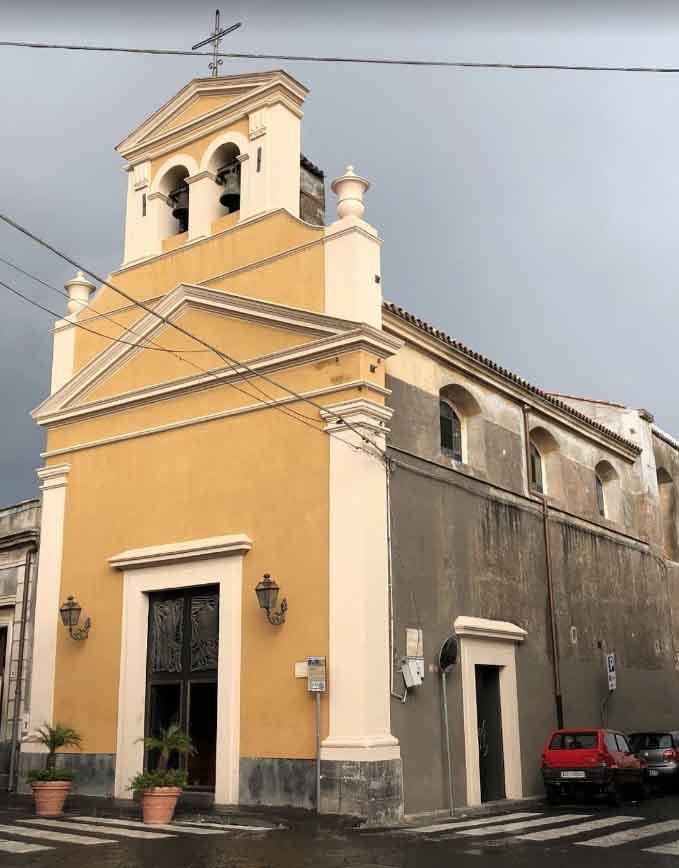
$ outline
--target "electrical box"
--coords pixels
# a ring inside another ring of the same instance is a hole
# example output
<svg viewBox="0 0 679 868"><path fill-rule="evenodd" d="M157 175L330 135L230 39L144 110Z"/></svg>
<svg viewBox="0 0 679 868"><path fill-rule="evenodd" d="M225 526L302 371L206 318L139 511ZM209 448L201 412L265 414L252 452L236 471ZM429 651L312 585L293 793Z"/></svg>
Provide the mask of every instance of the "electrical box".
<svg viewBox="0 0 679 868"><path fill-rule="evenodd" d="M307 661L307 688L310 693L322 693L327 690L326 657L309 657Z"/></svg>
<svg viewBox="0 0 679 868"><path fill-rule="evenodd" d="M422 683L425 673L424 655L423 646L423 629L408 627L406 630L406 660L418 679L417 687Z"/></svg>
<svg viewBox="0 0 679 868"><path fill-rule="evenodd" d="M401 669L406 687L408 688L417 687L422 684L422 678L420 674L419 667L416 658L405 658L402 663Z"/></svg>

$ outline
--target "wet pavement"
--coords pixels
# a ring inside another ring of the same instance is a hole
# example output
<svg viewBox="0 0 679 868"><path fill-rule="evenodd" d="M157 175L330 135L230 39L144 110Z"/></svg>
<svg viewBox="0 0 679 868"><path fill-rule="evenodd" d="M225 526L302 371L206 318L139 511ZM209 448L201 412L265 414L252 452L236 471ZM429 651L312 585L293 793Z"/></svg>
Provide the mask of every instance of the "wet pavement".
<svg viewBox="0 0 679 868"><path fill-rule="evenodd" d="M550 868L601 868L602 860L614 861L616 868L679 867L679 796L669 795L614 807L594 804L564 805L553 809L533 800L482 813L464 813L432 823L424 821L395 829L363 829L350 820L319 818L304 812L265 810L240 811L230 815L209 815L192 806L183 806L174 823L159 830L141 825L136 807L89 799L70 798L66 815L58 821L37 821L29 797L0 797L0 866L11 868L178 868L439 868L464 868L490 863L496 868L518 868L549 863Z"/></svg>

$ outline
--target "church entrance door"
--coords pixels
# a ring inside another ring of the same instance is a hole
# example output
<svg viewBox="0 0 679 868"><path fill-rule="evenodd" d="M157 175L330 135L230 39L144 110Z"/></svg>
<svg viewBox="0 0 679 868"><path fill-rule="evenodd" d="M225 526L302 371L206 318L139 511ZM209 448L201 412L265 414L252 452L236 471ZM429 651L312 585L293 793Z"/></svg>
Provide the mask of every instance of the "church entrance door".
<svg viewBox="0 0 679 868"><path fill-rule="evenodd" d="M182 590L157 592L149 595L149 610L145 734L157 736L171 724L177 724L191 736L197 754L191 757L173 757L169 765L187 769L190 788L214 791L217 720L217 682L219 635L219 586L206 585ZM148 770L156 769L158 760L157 752L146 752L145 765Z"/></svg>

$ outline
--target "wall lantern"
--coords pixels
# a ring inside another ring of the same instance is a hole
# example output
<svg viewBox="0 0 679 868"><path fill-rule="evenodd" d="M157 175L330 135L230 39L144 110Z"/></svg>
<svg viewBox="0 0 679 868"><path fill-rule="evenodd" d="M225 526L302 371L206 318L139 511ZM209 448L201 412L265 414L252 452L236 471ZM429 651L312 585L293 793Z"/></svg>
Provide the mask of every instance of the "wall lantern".
<svg viewBox="0 0 679 868"><path fill-rule="evenodd" d="M81 617L82 608L73 596L69 596L66 601L59 610L63 625L68 628L69 634L74 640L81 640L87 638L91 625L91 619L88 617L81 628L77 626Z"/></svg>
<svg viewBox="0 0 679 868"><path fill-rule="evenodd" d="M276 604L280 588L278 584L271 578L270 574L264 574L263 578L256 586L255 591L258 601L260 607L266 611L268 621L274 625L280 625L284 623L288 607L286 598L282 600L279 611L275 611Z"/></svg>

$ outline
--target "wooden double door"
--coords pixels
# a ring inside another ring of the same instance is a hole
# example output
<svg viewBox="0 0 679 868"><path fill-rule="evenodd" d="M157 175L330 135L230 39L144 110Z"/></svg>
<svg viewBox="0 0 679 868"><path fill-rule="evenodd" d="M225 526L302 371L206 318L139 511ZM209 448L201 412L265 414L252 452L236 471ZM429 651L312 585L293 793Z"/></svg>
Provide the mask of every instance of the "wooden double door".
<svg viewBox="0 0 679 868"><path fill-rule="evenodd" d="M219 637L219 586L201 586L174 591L150 594L149 609L145 731L147 735L157 735L171 724L177 724L191 736L197 754L189 758L173 757L169 765L187 769L190 787L205 790L214 790L217 719L217 684ZM157 766L158 756L148 751L145 760L147 769L152 770Z"/></svg>

